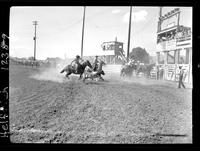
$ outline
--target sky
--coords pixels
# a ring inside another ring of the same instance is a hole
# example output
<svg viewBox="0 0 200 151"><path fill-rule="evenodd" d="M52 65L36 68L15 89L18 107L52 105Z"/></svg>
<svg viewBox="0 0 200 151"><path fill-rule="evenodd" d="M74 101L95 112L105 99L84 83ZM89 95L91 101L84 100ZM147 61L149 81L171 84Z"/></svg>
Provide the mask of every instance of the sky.
<svg viewBox="0 0 200 151"><path fill-rule="evenodd" d="M34 28L33 21L38 21L36 33L37 40L36 41L36 59L45 59L48 57L73 58L77 55L81 55L81 40L82 36L83 14L84 7L80 6L70 6L40 7L36 6L26 7L11 7L10 14L10 25L9 30L10 44L10 56L15 57L30 57L34 55ZM117 41L123 42L125 54L127 50L129 18L130 6L108 6L86 6L83 51L83 56L105 55L105 51L102 50L101 45L103 42L112 41L117 37ZM155 56L156 54L156 50L157 28L159 12L159 7L145 7L133 6L132 11L132 19L131 32L130 49L137 47L145 48L150 55ZM179 7L181 11L180 24L188 27L192 27L192 7ZM177 7L167 7L163 7L163 14Z"/></svg>

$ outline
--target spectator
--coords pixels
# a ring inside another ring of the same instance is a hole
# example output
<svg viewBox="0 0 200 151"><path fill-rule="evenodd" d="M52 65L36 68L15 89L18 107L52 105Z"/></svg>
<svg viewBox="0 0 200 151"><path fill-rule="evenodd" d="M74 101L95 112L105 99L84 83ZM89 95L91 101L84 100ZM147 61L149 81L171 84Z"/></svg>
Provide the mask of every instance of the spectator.
<svg viewBox="0 0 200 151"><path fill-rule="evenodd" d="M183 81L183 76L184 72L181 66L179 66L179 71L180 69L179 74L179 83L178 88L181 88L181 86L185 88L185 84L184 86L182 79Z"/></svg>

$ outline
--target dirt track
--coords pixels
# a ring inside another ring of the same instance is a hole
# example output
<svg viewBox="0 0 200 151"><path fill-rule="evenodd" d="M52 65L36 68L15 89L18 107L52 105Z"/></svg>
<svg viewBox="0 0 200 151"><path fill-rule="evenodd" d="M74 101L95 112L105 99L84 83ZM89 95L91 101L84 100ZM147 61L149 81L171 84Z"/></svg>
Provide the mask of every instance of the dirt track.
<svg viewBox="0 0 200 151"><path fill-rule="evenodd" d="M166 82L151 80L144 81L140 79L124 80L120 79L118 75L106 72L105 82L86 81L86 84L77 80L78 76L71 76L70 80L65 79L61 82L48 81L31 78L32 75L39 73L39 69L33 69L29 67L14 66L10 66L9 78L9 101L11 142L18 143L22 142L25 143L138 143L142 144L161 143L192 143L192 89L177 89L177 84ZM64 75L58 75L64 77Z"/></svg>

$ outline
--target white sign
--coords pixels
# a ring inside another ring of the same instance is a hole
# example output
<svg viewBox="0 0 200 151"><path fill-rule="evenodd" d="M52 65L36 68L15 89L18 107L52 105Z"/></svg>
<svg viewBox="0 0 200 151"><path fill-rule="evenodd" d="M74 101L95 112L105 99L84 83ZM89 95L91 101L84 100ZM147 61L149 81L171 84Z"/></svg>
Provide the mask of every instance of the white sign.
<svg viewBox="0 0 200 151"><path fill-rule="evenodd" d="M177 14L175 15L174 15L170 17L167 19L163 20L161 26L161 30L165 30L165 29L173 27L177 25L178 25L178 14Z"/></svg>
<svg viewBox="0 0 200 151"><path fill-rule="evenodd" d="M169 64L165 66L165 76L167 80L171 80L174 81L175 79L175 65L173 64L169 65L171 64Z"/></svg>
<svg viewBox="0 0 200 151"><path fill-rule="evenodd" d="M176 40L169 40L171 41L166 41L166 50L172 50L176 49Z"/></svg>
<svg viewBox="0 0 200 151"><path fill-rule="evenodd" d="M115 43L113 42L106 42L102 44L102 48L104 51L108 51L116 49L115 48Z"/></svg>

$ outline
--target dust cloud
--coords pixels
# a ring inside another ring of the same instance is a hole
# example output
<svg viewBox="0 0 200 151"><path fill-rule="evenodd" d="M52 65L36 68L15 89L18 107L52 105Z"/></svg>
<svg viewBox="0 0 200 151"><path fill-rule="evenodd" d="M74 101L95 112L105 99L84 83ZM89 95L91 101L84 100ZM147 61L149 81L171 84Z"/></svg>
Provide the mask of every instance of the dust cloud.
<svg viewBox="0 0 200 151"><path fill-rule="evenodd" d="M107 65L103 66L103 69L106 75L105 74L104 79L110 81L114 81L116 83L125 83L129 84L131 83L135 83L143 85L161 85L165 84L166 86L166 84L170 85L170 83L162 80L151 79L138 75L140 76L136 76L135 72L133 72L133 76L131 77L121 77L120 75L120 71L122 67L122 65Z"/></svg>
<svg viewBox="0 0 200 151"><path fill-rule="evenodd" d="M52 65L48 67L42 67L40 68L38 73L31 76L31 78L33 78L39 80L49 81L61 83L66 82L67 78L66 80L65 73L60 74L62 73L60 73L63 68L67 65L70 64L70 60L65 61L67 60L58 62L57 62L55 66Z"/></svg>
<svg viewBox="0 0 200 151"><path fill-rule="evenodd" d="M63 83L64 81L63 75L60 74L58 69L56 68L46 68L48 69L44 69L44 71L42 71L39 73L31 76L31 78L37 79L38 80L51 81L56 82Z"/></svg>
<svg viewBox="0 0 200 151"><path fill-rule="evenodd" d="M120 75L120 71L122 67L122 65L110 65L106 64L108 65L103 66L103 71L104 69L105 75L102 77L107 81L117 84L123 84L128 83L126 84L135 83L145 85L155 85L168 84L163 81L160 80L150 79L140 76L136 76L134 72L132 77L121 77ZM65 78L65 73L62 73L61 75L60 71L67 65L70 64L71 61L69 60L65 61L61 62L57 62L57 65L55 66L51 66L47 68L40 68L40 69L39 73L35 74L30 77L38 80L50 81L62 83L63 83L70 80ZM71 77L76 75L72 74Z"/></svg>

